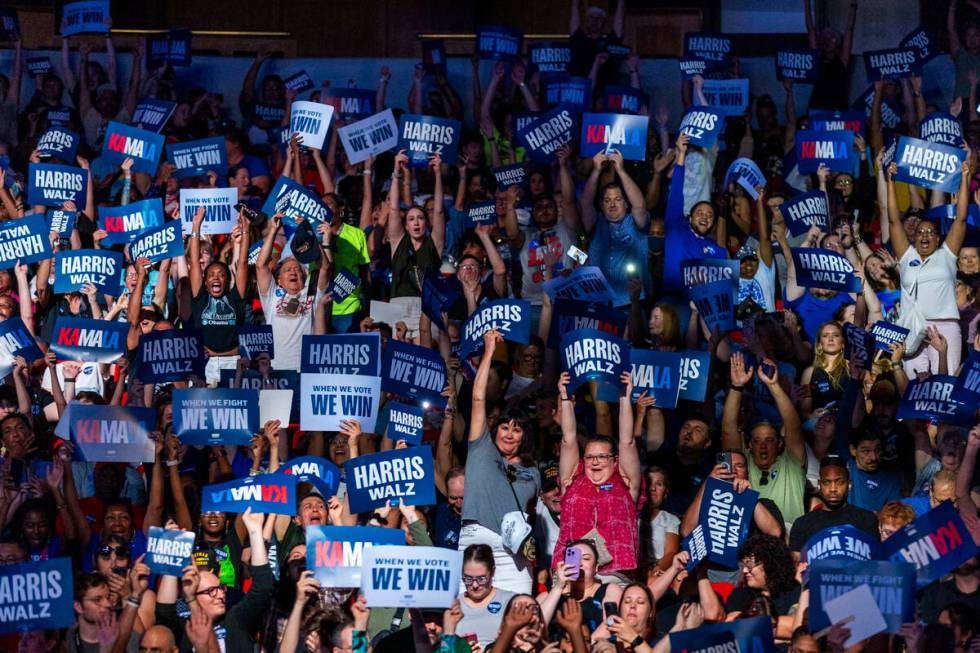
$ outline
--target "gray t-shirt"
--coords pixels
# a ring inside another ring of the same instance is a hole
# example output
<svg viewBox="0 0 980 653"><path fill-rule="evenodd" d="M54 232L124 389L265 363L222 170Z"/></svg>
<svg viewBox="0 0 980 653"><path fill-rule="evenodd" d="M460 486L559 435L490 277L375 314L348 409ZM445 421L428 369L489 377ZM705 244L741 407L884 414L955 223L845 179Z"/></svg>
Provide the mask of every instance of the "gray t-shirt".
<svg viewBox="0 0 980 653"><path fill-rule="evenodd" d="M508 513L520 509L525 511L537 495L540 485L540 476L536 467L524 467L519 465L508 465L494 444L489 432L485 430L479 438L469 444L465 470L467 483L462 512L463 521L474 521L499 534L502 518ZM512 492L506 471L509 466L516 474ZM520 501L519 508L514 493Z"/></svg>
<svg viewBox="0 0 980 653"><path fill-rule="evenodd" d="M461 598L460 605L464 616L457 626L457 634L461 636L471 633L475 633L481 647L486 651L489 645L497 639L504 610L510 600L515 594L506 590L497 589L495 594L487 604L481 607L470 607L465 600Z"/></svg>

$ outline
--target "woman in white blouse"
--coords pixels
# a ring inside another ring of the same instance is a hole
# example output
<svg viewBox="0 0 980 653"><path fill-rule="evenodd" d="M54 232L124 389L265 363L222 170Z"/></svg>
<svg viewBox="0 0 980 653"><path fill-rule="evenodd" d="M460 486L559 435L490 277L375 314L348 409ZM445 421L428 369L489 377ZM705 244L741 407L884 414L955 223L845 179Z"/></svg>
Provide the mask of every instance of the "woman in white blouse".
<svg viewBox="0 0 980 653"><path fill-rule="evenodd" d="M969 182L972 172L972 164L969 155L962 165L962 174L956 198L956 214L944 241L940 243L939 228L934 222L922 221L917 225L911 244L902 224L898 208L893 177L898 167L893 161L888 170L888 213L890 238L899 262L901 289L900 321L908 327L907 312L918 310L928 326L936 328L947 342L947 369L951 372L958 368L962 356L961 333L955 289L958 255L966 235L966 222L969 199ZM915 373L927 370L933 374L939 374L939 352L923 339L921 344L908 354L904 362L906 373L913 378Z"/></svg>

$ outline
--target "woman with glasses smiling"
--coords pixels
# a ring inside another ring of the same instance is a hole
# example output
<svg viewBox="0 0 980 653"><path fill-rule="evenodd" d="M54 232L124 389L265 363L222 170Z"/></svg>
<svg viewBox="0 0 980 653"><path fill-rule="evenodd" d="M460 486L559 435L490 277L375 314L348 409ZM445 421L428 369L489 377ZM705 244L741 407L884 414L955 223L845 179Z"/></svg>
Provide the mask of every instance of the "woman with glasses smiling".
<svg viewBox="0 0 980 653"><path fill-rule="evenodd" d="M495 588L492 584L495 568L492 548L484 544L475 544L467 547L464 552L462 581L464 593L460 598L460 606L464 615L457 627L457 633L463 635L474 633L480 646L486 651L498 634L503 616L503 608L516 595L512 592Z"/></svg>

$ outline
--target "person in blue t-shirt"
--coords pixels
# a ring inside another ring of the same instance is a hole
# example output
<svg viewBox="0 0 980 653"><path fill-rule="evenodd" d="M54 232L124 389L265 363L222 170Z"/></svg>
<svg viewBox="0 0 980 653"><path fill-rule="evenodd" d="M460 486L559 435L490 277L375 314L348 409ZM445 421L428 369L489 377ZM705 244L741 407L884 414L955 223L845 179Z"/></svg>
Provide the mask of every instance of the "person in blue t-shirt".
<svg viewBox="0 0 980 653"><path fill-rule="evenodd" d="M849 503L873 512L880 510L887 502L899 500L902 496L902 476L898 469L883 463L881 459L882 447L881 435L877 431L857 429L852 434L849 449L850 458L847 463L851 484L848 499Z"/></svg>
<svg viewBox="0 0 980 653"><path fill-rule="evenodd" d="M681 262L688 259L718 258L727 260L728 254L725 248L719 245L710 235L715 227L717 214L714 206L709 201L701 201L694 204L688 217L684 217L684 193L685 161L688 145L688 136L681 133L676 142L677 152L666 210L664 267L663 278L663 290L665 294L687 293L682 279Z"/></svg>
<svg viewBox="0 0 980 653"><path fill-rule="evenodd" d="M593 168L581 194L581 218L583 224L592 237L589 255L590 261L600 268L614 293L614 306L626 306L630 304L628 281L632 278L640 278L647 287L650 279L647 267L648 251L646 230L649 224L649 217L643 192L624 169L622 154L614 150L607 154L599 151L593 158ZM600 175L606 165L611 165L618 181L605 184L599 194L602 210L596 211L595 198ZM649 292L650 288L646 287L643 292Z"/></svg>

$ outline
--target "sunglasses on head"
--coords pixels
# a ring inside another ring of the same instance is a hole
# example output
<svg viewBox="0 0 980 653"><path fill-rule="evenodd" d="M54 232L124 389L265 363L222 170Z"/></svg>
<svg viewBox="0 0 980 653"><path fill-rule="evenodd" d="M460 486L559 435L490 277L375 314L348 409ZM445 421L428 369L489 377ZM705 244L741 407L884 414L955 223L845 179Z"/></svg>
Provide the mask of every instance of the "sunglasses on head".
<svg viewBox="0 0 980 653"><path fill-rule="evenodd" d="M114 546L106 544L99 547L97 553L101 556L109 557L114 552L117 558L129 558L130 554L129 548L121 545L117 546Z"/></svg>

